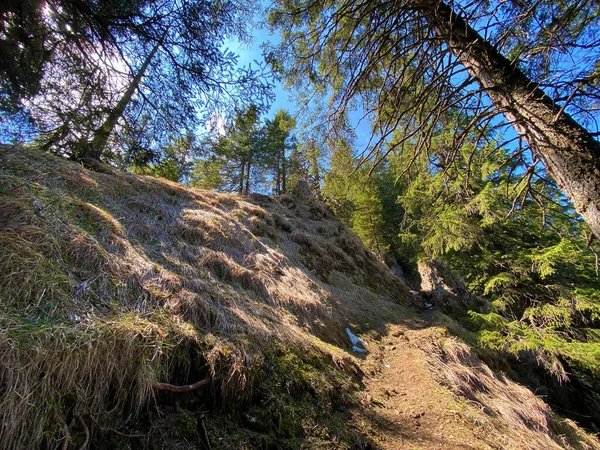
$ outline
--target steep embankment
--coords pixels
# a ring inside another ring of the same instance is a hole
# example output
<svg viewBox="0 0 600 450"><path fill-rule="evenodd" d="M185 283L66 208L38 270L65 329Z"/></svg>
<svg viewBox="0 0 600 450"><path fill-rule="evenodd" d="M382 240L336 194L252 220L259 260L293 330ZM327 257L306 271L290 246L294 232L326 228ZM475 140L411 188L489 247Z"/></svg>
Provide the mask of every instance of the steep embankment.
<svg viewBox="0 0 600 450"><path fill-rule="evenodd" d="M117 173L106 167L97 172L31 149L0 147L0 448L403 448L594 448L595 441L581 433L573 423L555 418L546 406L526 389L497 376L428 316L421 317L405 303L417 300L321 203L301 195L239 197L191 189L163 180ZM369 342L369 354L350 353L346 326Z"/></svg>

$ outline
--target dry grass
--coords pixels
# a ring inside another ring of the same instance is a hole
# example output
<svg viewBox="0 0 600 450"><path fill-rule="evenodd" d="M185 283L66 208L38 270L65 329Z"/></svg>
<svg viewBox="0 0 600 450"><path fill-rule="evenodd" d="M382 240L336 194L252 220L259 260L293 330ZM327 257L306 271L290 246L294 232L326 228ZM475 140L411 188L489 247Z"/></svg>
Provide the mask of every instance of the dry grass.
<svg viewBox="0 0 600 450"><path fill-rule="evenodd" d="M302 405L305 416L314 418L337 407L329 396L338 388L324 378L337 370L351 377L360 373L355 356L349 355L345 326L374 337L385 333L387 323L406 312L400 304L411 297L407 290L324 205L314 200L300 201L290 194L276 199L254 195L246 198L187 188L168 181L133 175L90 172L81 166L29 149L0 147L0 424L0 448L9 450L25 448L64 448L68 438L72 449L81 447L86 434L82 423L90 427L92 439L99 439L94 418L102 418L104 429L120 429L121 421L140 416L151 422L151 435L159 440L170 435L149 411L168 399L152 389L154 383L190 384L209 377L202 404L234 404L260 397L275 410L268 418L279 433L299 433L303 426L293 409ZM247 440L249 435L234 431L228 448L277 446L272 442ZM543 425L536 413L520 418L523 427ZM325 433L320 439L344 449L344 445ZM293 349L299 357L292 357L281 348ZM269 388L259 387L269 379Z"/></svg>
<svg viewBox="0 0 600 450"><path fill-rule="evenodd" d="M36 323L27 323L21 318L3 314L0 338L0 356L2 360L2 384L7 387L0 402L3 429L2 438L3 448L36 448L43 437L58 442L62 438L56 415L67 417L77 414L96 413L135 404L139 408L153 398L152 385L155 380L169 377L164 359L182 342L187 332L171 319L170 327L159 328L154 321L131 314L116 318L81 322L75 327L71 324L46 325L42 330ZM169 334L177 338L166 339Z"/></svg>
<svg viewBox="0 0 600 450"><path fill-rule="evenodd" d="M327 360L343 361L347 342L343 327L359 319L365 311L386 310L377 305L394 305L403 294L390 278L380 278L377 295L366 296L355 266L376 265L375 257L356 246L349 255L319 236L319 231L344 229L326 207L316 203L303 204L288 196L279 201L258 196L243 200L236 196L189 189L168 181L130 175L91 172L78 165L24 148L2 149L0 155L0 313L1 329L0 398L1 448L61 447L69 429L72 443L82 442L82 426L73 418L100 415L109 410L143 412L155 396L151 388L154 382L192 383L202 373L211 377L210 391L224 398L238 398L241 391L252 390L251 373L273 340L321 354ZM352 287L343 291L323 281L333 268L346 274ZM195 347L193 359L181 352L181 348ZM346 361L341 365L356 372ZM353 246L359 242L349 234Z"/></svg>
<svg viewBox="0 0 600 450"><path fill-rule="evenodd" d="M502 449L536 450L541 449L595 449L600 448L597 441L583 432L571 421L558 418L544 401L534 395L531 391L501 374L497 374L478 358L467 345L455 338L443 337L426 346L434 372L443 384L447 386L456 394L469 400L476 412L471 418L475 425L480 428L490 441L500 444Z"/></svg>

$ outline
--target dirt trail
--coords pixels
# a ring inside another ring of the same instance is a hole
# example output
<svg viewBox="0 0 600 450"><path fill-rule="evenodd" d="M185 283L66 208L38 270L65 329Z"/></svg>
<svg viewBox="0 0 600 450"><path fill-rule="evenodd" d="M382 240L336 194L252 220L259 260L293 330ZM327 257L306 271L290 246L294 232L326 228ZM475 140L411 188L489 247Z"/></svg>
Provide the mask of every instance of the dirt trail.
<svg viewBox="0 0 600 450"><path fill-rule="evenodd" d="M404 325L391 325L388 334L379 341L371 342L369 346L369 355L363 360L363 369L366 375L362 403L365 408L355 415L355 426L369 429L372 438L381 449L493 449L477 435L473 425L465 418L465 405L458 401L452 393L433 378L426 354L419 344L434 339L435 329L429 328L430 323L420 320L413 320Z"/></svg>
<svg viewBox="0 0 600 450"><path fill-rule="evenodd" d="M495 374L461 341L449 336L431 311L405 319L401 324L390 324L382 337L368 341L368 353L362 359L361 365L365 374L359 407L352 411L352 427L372 441L372 448L387 450L421 449L476 450L557 450L564 449L599 450L600 444L597 437L582 430L573 421L559 417L538 397L529 390L500 374Z"/></svg>

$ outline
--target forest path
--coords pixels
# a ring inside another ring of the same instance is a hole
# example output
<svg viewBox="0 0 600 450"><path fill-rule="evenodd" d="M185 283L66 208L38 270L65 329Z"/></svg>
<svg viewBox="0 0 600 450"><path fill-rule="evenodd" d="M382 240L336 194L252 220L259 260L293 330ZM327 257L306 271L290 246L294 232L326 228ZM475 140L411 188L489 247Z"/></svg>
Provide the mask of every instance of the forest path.
<svg viewBox="0 0 600 450"><path fill-rule="evenodd" d="M366 375L363 380L364 385L361 402L363 407L353 413L353 426L367 432L380 449L456 449L465 450L502 448L493 444L493 437L483 435L483 431L473 422L473 417L483 413L460 399L433 377L433 365L428 362L427 345L439 338L441 332L427 318L408 319L405 324L390 325L387 334L378 341L369 341L369 354L363 359L362 368Z"/></svg>

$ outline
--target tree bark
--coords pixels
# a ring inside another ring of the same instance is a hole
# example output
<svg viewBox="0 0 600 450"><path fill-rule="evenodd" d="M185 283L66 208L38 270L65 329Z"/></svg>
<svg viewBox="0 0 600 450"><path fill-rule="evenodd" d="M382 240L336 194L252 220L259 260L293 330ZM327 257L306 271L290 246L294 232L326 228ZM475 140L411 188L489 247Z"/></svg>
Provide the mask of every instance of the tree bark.
<svg viewBox="0 0 600 450"><path fill-rule="evenodd" d="M250 191L250 186L251 166L251 161L252 157L253 156L249 155L246 170L246 183L244 191L245 195L248 195Z"/></svg>
<svg viewBox="0 0 600 450"><path fill-rule="evenodd" d="M286 165L285 144L284 144L282 148L281 155L281 173L282 183L280 191L280 195L286 192L286 186L287 182L286 177L286 169L287 171Z"/></svg>
<svg viewBox="0 0 600 450"><path fill-rule="evenodd" d="M154 57L162 43L162 38L153 48L144 61L137 73L131 81L123 95L115 107L111 111L101 126L95 131L91 142L84 144L84 148L81 156L84 158L90 158L99 160L106 146L111 133L124 113L125 109L131 101L135 92L137 91L138 87Z"/></svg>
<svg viewBox="0 0 600 450"><path fill-rule="evenodd" d="M310 170L313 177L313 187L315 191L320 192L320 175L318 161L317 150L314 146L311 151L311 168Z"/></svg>
<svg viewBox="0 0 600 450"><path fill-rule="evenodd" d="M239 195L242 195L244 191L245 171L245 160L242 160L240 174L239 193Z"/></svg>
<svg viewBox="0 0 600 450"><path fill-rule="evenodd" d="M517 132L528 144L545 165L548 172L554 179L559 187L573 203L577 211L591 228L595 236L600 239L600 145L588 131L567 114L531 80L471 27L444 2L439 0L416 0L413 6L424 18L485 91L499 111L510 121Z"/></svg>
<svg viewBox="0 0 600 450"><path fill-rule="evenodd" d="M280 154L278 151L276 158L276 173L275 190L275 194L280 196L281 192L281 169L280 158Z"/></svg>

